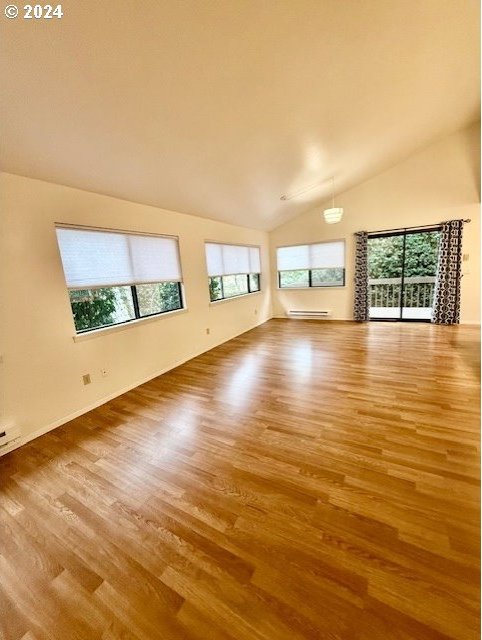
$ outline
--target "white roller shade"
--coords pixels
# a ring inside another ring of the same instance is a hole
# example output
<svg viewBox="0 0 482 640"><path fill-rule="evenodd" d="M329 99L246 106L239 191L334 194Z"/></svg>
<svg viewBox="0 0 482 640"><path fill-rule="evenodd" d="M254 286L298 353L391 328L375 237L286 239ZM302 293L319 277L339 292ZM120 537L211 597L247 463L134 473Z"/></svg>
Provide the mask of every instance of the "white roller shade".
<svg viewBox="0 0 482 640"><path fill-rule="evenodd" d="M208 276L218 276L238 274L256 273L260 273L261 269L260 264L260 251L259 247L254 247L213 243L206 243L206 255L208 271Z"/></svg>
<svg viewBox="0 0 482 640"><path fill-rule="evenodd" d="M181 281L182 278L177 238L85 229L57 227L56 232L67 285L71 289L81 289L108 286L136 284L154 282Z"/></svg>
<svg viewBox="0 0 482 640"><path fill-rule="evenodd" d="M250 269L249 273L261 273L260 253L260 249L257 247L249 247L249 259Z"/></svg>
<svg viewBox="0 0 482 640"><path fill-rule="evenodd" d="M336 241L313 244L301 245L286 247L281 247L277 249L277 267L278 271L284 271L306 269L333 268L344 268L345 264L345 245L344 241Z"/></svg>
<svg viewBox="0 0 482 640"><path fill-rule="evenodd" d="M131 235L128 239L131 251L134 282L168 282L181 281L182 278L177 239L157 236Z"/></svg>

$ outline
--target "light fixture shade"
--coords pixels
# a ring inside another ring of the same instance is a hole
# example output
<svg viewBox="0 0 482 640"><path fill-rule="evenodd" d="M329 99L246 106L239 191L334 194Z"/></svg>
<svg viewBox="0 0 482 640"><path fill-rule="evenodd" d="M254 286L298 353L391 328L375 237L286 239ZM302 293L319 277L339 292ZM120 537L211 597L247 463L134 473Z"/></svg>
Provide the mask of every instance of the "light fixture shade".
<svg viewBox="0 0 482 640"><path fill-rule="evenodd" d="M344 211L342 207L333 207L335 208L324 209L324 218L326 223L331 224L337 223L341 221L343 215L343 211Z"/></svg>

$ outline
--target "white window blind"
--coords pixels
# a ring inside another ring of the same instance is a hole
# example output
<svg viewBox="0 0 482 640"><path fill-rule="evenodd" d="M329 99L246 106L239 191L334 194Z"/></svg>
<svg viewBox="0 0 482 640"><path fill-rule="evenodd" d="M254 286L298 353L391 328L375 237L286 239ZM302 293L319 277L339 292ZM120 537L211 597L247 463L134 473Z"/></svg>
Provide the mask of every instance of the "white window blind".
<svg viewBox="0 0 482 640"><path fill-rule="evenodd" d="M206 243L206 257L209 277L239 274L257 273L261 273L260 260L260 251L259 247L255 247L212 243Z"/></svg>
<svg viewBox="0 0 482 640"><path fill-rule="evenodd" d="M57 227L56 232L68 289L81 289L145 283L168 282L180 282L182 278L177 238L65 227Z"/></svg>
<svg viewBox="0 0 482 640"><path fill-rule="evenodd" d="M337 268L344 268L345 264L345 245L344 241L322 242L321 243L282 247L277 248L277 267L278 271L286 271L306 269Z"/></svg>

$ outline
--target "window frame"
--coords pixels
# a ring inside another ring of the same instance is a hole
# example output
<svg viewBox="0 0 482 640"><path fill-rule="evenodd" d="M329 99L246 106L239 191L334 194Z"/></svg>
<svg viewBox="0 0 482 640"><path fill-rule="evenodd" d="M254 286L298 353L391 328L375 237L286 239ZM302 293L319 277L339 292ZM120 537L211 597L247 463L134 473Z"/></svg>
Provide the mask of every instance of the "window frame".
<svg viewBox="0 0 482 640"><path fill-rule="evenodd" d="M183 292L183 283L180 281L171 281L173 282L153 283L141 283L138 285L132 285L132 288L136 291L133 294L133 301L136 314L138 309L139 313L139 317L136 316L135 320L141 320L145 318L149 318L180 310L185 309L185 304ZM180 306L176 308L143 315L140 315L140 310L137 291L136 287L139 286L145 285L148 284L177 284L178 291L180 303Z"/></svg>
<svg viewBox="0 0 482 640"><path fill-rule="evenodd" d="M233 299L261 292L261 273L249 272L250 273L229 274L225 276L208 276L208 292L211 279L218 278L220 279L222 297L212 300L210 296L210 304L215 304L215 303ZM229 296L224 296L224 287L223 278L232 276L245 276L247 283L247 292L233 295ZM258 289L251 290L250 278L253 274L258 276Z"/></svg>
<svg viewBox="0 0 482 640"><path fill-rule="evenodd" d="M141 315L136 287L140 285L149 284L165 284L163 283L142 283L130 285L112 285L108 287L96 287L85 290L94 290L98 288L109 289L124 287L129 287L131 291L132 301L135 316L127 320L102 325L85 329L78 330L75 326L75 319L70 298L70 291L80 290L79 289L67 288L73 321L76 335L81 335L95 331L127 325L131 323L158 316L179 311L186 310L183 283L178 281L174 281L168 284L177 284L181 306L173 309L169 309L145 315Z"/></svg>
<svg viewBox="0 0 482 640"><path fill-rule="evenodd" d="M344 257L343 276L342 283L330 284L312 284L312 271L316 271L323 268L310 269L310 268L299 269L277 270L277 288L280 290L304 290L313 289L336 288L341 288L346 286L346 238L338 238L334 239L312 242L302 242L294 244L277 246L276 249L276 260L277 258L278 250L284 248L290 248L300 246L307 246L327 244L342 242L344 247L343 252ZM281 285L281 274L295 271L308 271L308 286L296 286L290 287ZM326 267L331 268L341 269L341 267Z"/></svg>
<svg viewBox="0 0 482 640"><path fill-rule="evenodd" d="M124 284L120 283L101 286L81 287L68 287L66 282L66 289L76 337L95 332L126 326L134 323L166 314L187 310L181 257L180 240L179 235L165 234L153 232L101 227L60 222L54 222L54 231L60 228L84 231L94 231L124 235L134 235L165 238L175 240L177 257L181 279L179 280L155 282L140 282ZM75 325L75 321L70 292L79 290L94 291L98 289L113 289L123 287L129 287L131 291L131 298L135 316L126 320L78 330ZM136 287L149 284L153 285L164 284L177 284L180 306L173 309L168 309L150 314L141 315L140 311L138 295ZM57 238L57 247L62 268L65 274L60 246Z"/></svg>
<svg viewBox="0 0 482 640"><path fill-rule="evenodd" d="M206 263L207 266L207 260L206 245L211 244L242 247L245 248L256 248L259 252L259 257L260 271L258 272L237 273L222 275L215 275L211 276L207 272L209 303L214 304L262 292L262 268L261 245L239 243L205 239L204 244ZM228 296L224 296L224 287L223 278L230 276L246 276L247 282L247 292ZM222 297L212 300L210 293L210 280L218 277L220 280ZM258 288L251 291L250 276L254 275L258 276Z"/></svg>

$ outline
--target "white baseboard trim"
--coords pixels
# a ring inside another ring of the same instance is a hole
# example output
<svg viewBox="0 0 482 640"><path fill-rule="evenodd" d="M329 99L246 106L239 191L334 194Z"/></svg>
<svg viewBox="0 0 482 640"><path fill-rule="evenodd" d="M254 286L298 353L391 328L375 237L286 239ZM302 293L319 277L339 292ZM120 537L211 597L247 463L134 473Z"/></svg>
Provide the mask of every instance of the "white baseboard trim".
<svg viewBox="0 0 482 640"><path fill-rule="evenodd" d="M288 316L284 314L274 315L271 317L274 319L297 320L318 320L323 322L338 321L352 321L352 319L343 318L325 317L315 318L317 317L305 317L293 318Z"/></svg>
<svg viewBox="0 0 482 640"><path fill-rule="evenodd" d="M339 321L354 322L353 318L335 318L331 317L321 318L291 318L283 314L273 315L272 318L275 319L284 319L288 320L297 319L307 320L305 319L314 320L319 320L325 322L329 322L334 320ZM476 326L480 327L482 323L473 321L461 321L459 325L472 326ZM455 325L448 325L451 326L457 326Z"/></svg>
<svg viewBox="0 0 482 640"><path fill-rule="evenodd" d="M214 345L206 349L202 349L187 357L172 364L107 396L105 396L91 404L75 411L26 435L20 437L0 449L0 457L1 457L54 429L102 405L155 378L160 376L213 349L261 325L270 320L272 316L264 320L259 322L239 333L236 333Z"/></svg>

